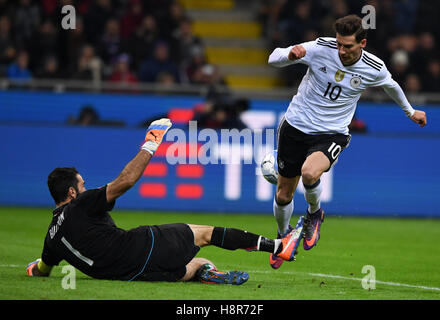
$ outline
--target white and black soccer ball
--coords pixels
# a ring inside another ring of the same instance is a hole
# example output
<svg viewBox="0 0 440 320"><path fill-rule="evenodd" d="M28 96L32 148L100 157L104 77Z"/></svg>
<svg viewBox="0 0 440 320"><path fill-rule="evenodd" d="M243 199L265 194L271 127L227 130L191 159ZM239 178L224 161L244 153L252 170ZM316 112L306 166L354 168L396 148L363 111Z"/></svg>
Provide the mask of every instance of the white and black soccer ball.
<svg viewBox="0 0 440 320"><path fill-rule="evenodd" d="M270 183L275 185L277 184L278 176L277 154L277 150L273 150L273 151L266 154L263 159L261 163L261 171L264 178Z"/></svg>

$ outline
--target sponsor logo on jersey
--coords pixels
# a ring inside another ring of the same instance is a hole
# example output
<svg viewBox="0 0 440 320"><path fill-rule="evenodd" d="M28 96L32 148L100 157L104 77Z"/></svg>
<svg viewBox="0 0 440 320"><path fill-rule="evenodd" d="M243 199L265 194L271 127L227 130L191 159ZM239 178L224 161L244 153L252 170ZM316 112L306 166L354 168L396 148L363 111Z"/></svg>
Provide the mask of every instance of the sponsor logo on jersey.
<svg viewBox="0 0 440 320"><path fill-rule="evenodd" d="M335 80L338 82L342 81L344 78L345 74L346 73L340 70L338 70L335 74Z"/></svg>
<svg viewBox="0 0 440 320"><path fill-rule="evenodd" d="M320 68L319 69L319 70L325 73L327 73L326 67L324 66Z"/></svg>

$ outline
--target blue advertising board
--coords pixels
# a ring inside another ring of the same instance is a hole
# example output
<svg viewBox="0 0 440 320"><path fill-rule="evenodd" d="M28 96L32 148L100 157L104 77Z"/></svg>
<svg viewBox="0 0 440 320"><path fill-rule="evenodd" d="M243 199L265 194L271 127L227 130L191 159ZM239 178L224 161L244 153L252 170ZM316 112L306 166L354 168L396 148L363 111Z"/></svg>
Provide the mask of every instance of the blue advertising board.
<svg viewBox="0 0 440 320"><path fill-rule="evenodd" d="M126 163L135 156L146 131L136 126L139 120L161 114L173 107L190 108L202 100L198 97L161 97L85 94L20 93L0 92L0 132L2 139L2 155L0 159L0 206L54 206L46 185L48 173L56 167L75 166L85 179L87 188L99 187L115 179ZM329 215L352 215L440 217L440 210L435 201L440 191L440 168L438 164L440 145L439 108L428 107L428 127L421 129L411 123L395 105L359 105L358 116L366 121L370 129L367 134L354 134L349 147L343 151L336 166L323 176L323 206ZM259 173L259 162L264 154L256 151L256 131L252 131L251 141L228 142L225 151L220 146L221 134L217 131L218 141L210 141L211 161L203 162L198 156L208 142L199 136L194 140L177 141L167 138L136 185L117 201L116 208L125 209L148 210L251 213L272 214L274 186L265 181ZM131 126L117 128L64 126L67 115L77 113L86 101L94 104L107 119L122 119ZM286 105L287 101L251 101L250 123L271 119L264 127L272 130L263 145L270 150L275 143L273 132ZM306 206L301 186L295 196L295 214L305 212ZM168 151L176 147L187 152L183 160L177 163L170 160ZM236 148L241 155L238 162L224 161L232 153L231 148ZM187 138L190 134L187 130L182 132Z"/></svg>
<svg viewBox="0 0 440 320"><path fill-rule="evenodd" d="M346 215L425 216L440 216L440 212L434 200L440 193L440 169L438 165L439 139L435 137L422 139L409 136L380 137L355 135L348 149L341 154L338 164L326 176L323 205L329 214ZM3 154L0 158L0 205L53 206L46 184L48 173L56 167L75 166L85 179L87 188L99 187L113 180L136 153L145 133L143 129L132 129L31 126L21 125L0 125L0 133L3 138L2 146ZM138 183L116 202L118 208L146 210L232 212L257 213L271 214L274 188L258 174L258 158L247 165L244 160L239 163L216 163L201 164L197 161L170 164L167 160L165 148L173 147L173 143L165 141ZM295 207L297 212L305 212L306 204L300 190L295 196Z"/></svg>

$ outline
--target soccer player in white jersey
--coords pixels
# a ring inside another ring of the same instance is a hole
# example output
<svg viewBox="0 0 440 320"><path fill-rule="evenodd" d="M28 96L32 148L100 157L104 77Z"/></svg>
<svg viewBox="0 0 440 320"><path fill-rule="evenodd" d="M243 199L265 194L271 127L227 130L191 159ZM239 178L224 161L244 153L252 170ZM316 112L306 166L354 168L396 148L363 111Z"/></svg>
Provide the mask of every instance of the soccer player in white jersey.
<svg viewBox="0 0 440 320"><path fill-rule="evenodd" d="M293 229L289 223L294 209L293 196L301 176L305 191L305 198L308 203L303 244L305 251L315 246L320 236L320 226L324 219L324 213L320 204L321 187L320 176L334 165L341 151L349 145L350 137L348 127L354 115L357 103L363 91L369 87L382 87L385 91L402 109L409 118L422 127L426 125L426 112L412 109L401 88L392 78L383 61L365 50L367 31L362 26L362 19L354 14L336 20L334 26L336 38L322 38L285 48L276 48L269 57L269 64L276 67L282 67L298 63L306 64L308 69L299 86L298 91L291 101L283 119L278 128L278 163L279 177L273 205L273 212L278 225L278 237L281 238ZM277 270L284 261L275 255L270 256L270 265Z"/></svg>

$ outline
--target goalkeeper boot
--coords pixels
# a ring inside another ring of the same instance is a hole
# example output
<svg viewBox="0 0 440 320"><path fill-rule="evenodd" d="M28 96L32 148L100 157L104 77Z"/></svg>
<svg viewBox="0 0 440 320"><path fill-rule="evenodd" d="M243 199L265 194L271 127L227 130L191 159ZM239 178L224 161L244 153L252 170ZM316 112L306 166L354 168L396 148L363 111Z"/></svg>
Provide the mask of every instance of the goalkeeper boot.
<svg viewBox="0 0 440 320"><path fill-rule="evenodd" d="M284 261L283 259L272 253L271 253L269 258L270 264L270 265L273 269L277 269L281 267L281 266ZM293 228L289 223L288 230L282 235L281 235L278 230L277 234L277 239L281 239L287 236L293 229Z"/></svg>
<svg viewBox="0 0 440 320"><path fill-rule="evenodd" d="M321 225L324 220L324 212L321 208L315 212L316 213L311 214L307 211L305 222L305 228L303 246L304 250L309 250L314 247L317 243L320 237L320 229Z"/></svg>
<svg viewBox="0 0 440 320"><path fill-rule="evenodd" d="M211 284L225 284L240 285L246 282L249 278L248 273L242 271L238 271L220 272L210 264L205 264L201 267L200 267L196 274L196 278L200 280L201 282Z"/></svg>
<svg viewBox="0 0 440 320"><path fill-rule="evenodd" d="M297 253L297 249L301 240L303 236L304 222L304 216L300 216L298 221L296 227L283 238L282 241L283 248L281 252L276 255L283 260L290 261L294 261Z"/></svg>

